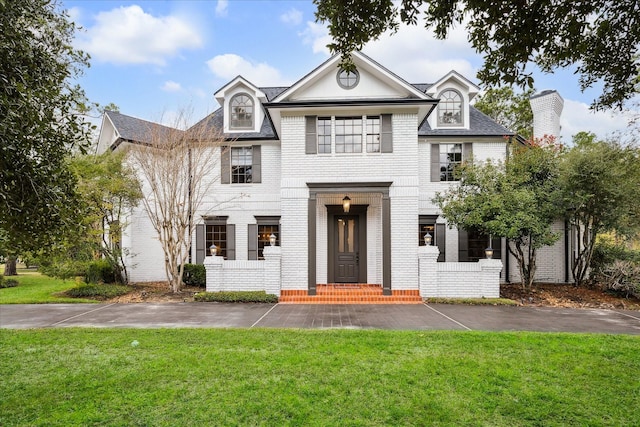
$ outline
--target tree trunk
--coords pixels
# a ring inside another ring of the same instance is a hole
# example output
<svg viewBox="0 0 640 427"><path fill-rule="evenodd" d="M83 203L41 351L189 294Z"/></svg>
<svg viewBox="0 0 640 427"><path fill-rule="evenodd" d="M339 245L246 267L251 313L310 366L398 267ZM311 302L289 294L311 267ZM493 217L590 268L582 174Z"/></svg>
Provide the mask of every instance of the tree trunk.
<svg viewBox="0 0 640 427"><path fill-rule="evenodd" d="M13 256L9 256L6 260L4 275L7 276L16 276L17 274L17 257Z"/></svg>

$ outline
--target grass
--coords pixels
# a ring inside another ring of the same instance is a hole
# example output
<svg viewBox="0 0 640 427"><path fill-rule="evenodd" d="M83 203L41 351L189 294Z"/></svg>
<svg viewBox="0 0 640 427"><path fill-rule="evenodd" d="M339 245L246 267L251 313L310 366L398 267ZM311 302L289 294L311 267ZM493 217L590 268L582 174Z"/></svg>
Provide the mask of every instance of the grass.
<svg viewBox="0 0 640 427"><path fill-rule="evenodd" d="M18 269L18 276L11 276L11 278L16 280L20 283L17 287L0 289L0 304L27 304L50 303L96 303L97 301L89 299L74 298L61 295L61 293L70 289L78 285L75 281L58 279L52 278L41 274L34 270Z"/></svg>
<svg viewBox="0 0 640 427"><path fill-rule="evenodd" d="M85 425L128 426L218 425L393 426L434 425L447 426L610 425L636 425L640 417L639 360L640 337L575 334L321 330L259 330L182 329L172 330L123 329L47 329L23 331L0 330L0 426L30 425L64 426Z"/></svg>

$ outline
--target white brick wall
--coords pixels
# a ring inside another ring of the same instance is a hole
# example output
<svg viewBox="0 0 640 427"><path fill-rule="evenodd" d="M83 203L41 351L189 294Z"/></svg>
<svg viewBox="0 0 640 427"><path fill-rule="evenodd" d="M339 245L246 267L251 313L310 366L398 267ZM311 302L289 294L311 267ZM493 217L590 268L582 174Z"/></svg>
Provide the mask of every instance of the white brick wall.
<svg viewBox="0 0 640 427"><path fill-rule="evenodd" d="M545 247L538 249L537 254L535 281L540 282L563 283L566 279L565 252L566 248L564 236L565 226L564 221L558 220L552 224L552 231L560 236L558 241L554 245ZM509 275L510 281L517 282L521 281L517 262L514 256L510 254L509 264L510 262Z"/></svg>

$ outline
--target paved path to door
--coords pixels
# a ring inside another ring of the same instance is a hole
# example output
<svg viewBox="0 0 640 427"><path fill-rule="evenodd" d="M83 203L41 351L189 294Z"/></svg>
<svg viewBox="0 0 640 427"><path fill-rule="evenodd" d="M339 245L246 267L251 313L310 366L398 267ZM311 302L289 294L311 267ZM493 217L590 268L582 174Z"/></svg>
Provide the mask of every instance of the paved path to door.
<svg viewBox="0 0 640 427"><path fill-rule="evenodd" d="M62 327L96 327L167 328L190 327L239 328L334 328L357 329L435 330L530 331L557 332L584 332L640 335L640 311L549 308L543 307L476 306L432 304L424 305L310 305L256 304L178 303L142 303L138 304L53 304L31 305L0 305L0 327L16 329Z"/></svg>

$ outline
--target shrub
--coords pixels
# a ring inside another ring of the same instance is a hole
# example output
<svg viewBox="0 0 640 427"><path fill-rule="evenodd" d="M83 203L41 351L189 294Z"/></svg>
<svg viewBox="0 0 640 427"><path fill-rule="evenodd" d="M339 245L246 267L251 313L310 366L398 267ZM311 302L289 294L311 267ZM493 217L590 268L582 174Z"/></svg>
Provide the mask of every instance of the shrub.
<svg viewBox="0 0 640 427"><path fill-rule="evenodd" d="M626 260L617 260L603 268L599 275L600 280L602 285L605 289L624 294L626 297L633 296L640 298L640 263Z"/></svg>
<svg viewBox="0 0 640 427"><path fill-rule="evenodd" d="M204 265L198 264L185 264L184 267L182 279L184 284L188 286L201 287L203 288L206 287L206 271Z"/></svg>
<svg viewBox="0 0 640 427"><path fill-rule="evenodd" d="M100 300L113 298L130 292L132 289L126 286L109 284L95 284L91 283L89 284L85 284L69 289L64 293L68 296L76 298L91 298Z"/></svg>
<svg viewBox="0 0 640 427"><path fill-rule="evenodd" d="M115 270L108 260L102 260L98 260L88 263L86 270L85 279L86 283L117 283L117 274Z"/></svg>
<svg viewBox="0 0 640 427"><path fill-rule="evenodd" d="M623 244L617 244L610 240L606 240L602 239L597 241L594 250L590 266L593 274L598 274L617 260L622 261L629 261L637 263L640 263L640 251L630 249Z"/></svg>
<svg viewBox="0 0 640 427"><path fill-rule="evenodd" d="M5 288L9 288L18 286L19 282L17 280L13 279L5 279L3 275L0 274L0 289Z"/></svg>
<svg viewBox="0 0 640 427"><path fill-rule="evenodd" d="M267 294L263 291L223 291L221 292L205 292L199 293L194 296L194 300L198 302L223 302L246 303L277 303L279 298L275 295Z"/></svg>
<svg viewBox="0 0 640 427"><path fill-rule="evenodd" d="M53 261L42 258L39 263L39 272L48 276L63 279L67 279L79 276L85 276L86 274L88 262L84 261L72 260L64 262Z"/></svg>

